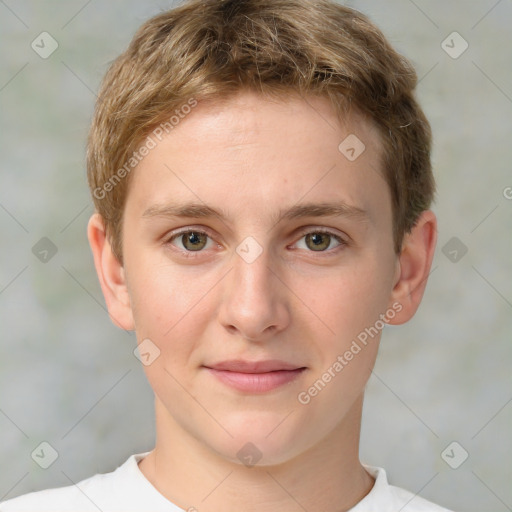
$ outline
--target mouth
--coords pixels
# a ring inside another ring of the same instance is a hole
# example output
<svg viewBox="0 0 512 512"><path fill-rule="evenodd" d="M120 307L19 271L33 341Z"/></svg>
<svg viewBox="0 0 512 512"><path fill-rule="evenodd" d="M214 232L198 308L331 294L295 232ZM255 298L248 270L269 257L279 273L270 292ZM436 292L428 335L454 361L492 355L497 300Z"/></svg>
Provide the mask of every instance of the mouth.
<svg viewBox="0 0 512 512"><path fill-rule="evenodd" d="M308 368L277 360L258 361L254 362L241 360L232 360L204 366L207 371L224 384L239 391L251 393L264 393L280 387L291 382L301 375Z"/></svg>

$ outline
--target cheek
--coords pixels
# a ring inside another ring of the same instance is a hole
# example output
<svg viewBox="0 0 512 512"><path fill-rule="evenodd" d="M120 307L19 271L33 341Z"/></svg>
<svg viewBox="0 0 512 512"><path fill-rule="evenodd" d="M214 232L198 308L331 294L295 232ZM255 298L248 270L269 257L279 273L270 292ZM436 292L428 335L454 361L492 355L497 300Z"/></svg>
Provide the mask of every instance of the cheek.
<svg viewBox="0 0 512 512"><path fill-rule="evenodd" d="M147 345L151 354L151 363L147 365L143 359L145 373L154 390L158 394L175 386L174 378L181 382L186 374L193 350L200 339L199 332L203 329L201 317L198 313L197 304L203 294L200 289L186 288L183 280L168 268L147 266L138 268L152 268L151 272L146 271L133 274L131 283L132 309L135 322L137 339L140 345L139 352ZM179 394L179 386L174 390Z"/></svg>
<svg viewBox="0 0 512 512"><path fill-rule="evenodd" d="M322 421L326 430L334 426L362 393L375 363L381 334L384 325L379 315L385 314L389 296L389 283L381 278L385 271L382 265L375 259L368 259L360 265L351 266L340 270L338 275L322 282L328 291L322 295L317 286L307 285L308 295L311 299L311 309L317 311L322 320L330 329L328 336L318 336L310 347L311 351L316 353L315 363L310 376L297 399L307 413L311 421Z"/></svg>
<svg viewBox="0 0 512 512"><path fill-rule="evenodd" d="M303 286L305 301L329 329L336 344L343 344L355 337L364 329L373 325L386 310L391 289L390 282L386 277L390 273L387 268L374 259L369 259L359 264L340 269L321 280L304 281Z"/></svg>
<svg viewBox="0 0 512 512"><path fill-rule="evenodd" d="M137 327L151 332L153 336L164 339L171 338L185 326L197 325L202 321L199 313L201 309L201 303L206 291L212 287L215 283L212 278L210 283L207 275L191 271L191 267L180 268L167 262L147 260L136 263L130 274L132 304Z"/></svg>

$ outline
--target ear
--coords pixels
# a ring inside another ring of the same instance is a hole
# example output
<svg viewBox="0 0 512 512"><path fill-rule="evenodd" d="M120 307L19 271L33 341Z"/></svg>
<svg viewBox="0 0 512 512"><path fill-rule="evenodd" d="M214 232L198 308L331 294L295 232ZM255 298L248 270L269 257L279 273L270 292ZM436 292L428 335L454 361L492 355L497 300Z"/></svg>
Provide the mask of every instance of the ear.
<svg viewBox="0 0 512 512"><path fill-rule="evenodd" d="M113 252L107 236L103 219L99 213L94 213L89 220L88 224L87 233L89 242L93 255L96 270L108 310L109 315L112 322L119 327L126 330L132 330L135 328L125 276L124 268L115 256Z"/></svg>
<svg viewBox="0 0 512 512"><path fill-rule="evenodd" d="M424 293L434 254L437 238L437 221L435 215L430 209L421 214L411 232L405 235L397 265L397 275L390 299L390 305L395 304L394 308L397 313L394 318L387 322L396 325L405 323L412 318L418 308ZM397 308L397 303L401 305L401 309Z"/></svg>

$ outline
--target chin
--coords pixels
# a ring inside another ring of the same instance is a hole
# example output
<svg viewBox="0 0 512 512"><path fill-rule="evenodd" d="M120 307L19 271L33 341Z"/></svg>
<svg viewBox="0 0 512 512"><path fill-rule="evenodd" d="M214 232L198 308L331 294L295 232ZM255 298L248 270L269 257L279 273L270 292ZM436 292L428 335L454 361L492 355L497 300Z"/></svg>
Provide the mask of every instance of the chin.
<svg viewBox="0 0 512 512"><path fill-rule="evenodd" d="M208 443L220 455L231 462L249 467L258 466L270 466L282 464L293 458L301 452L302 444L300 440L304 434L296 423L297 419L293 413L287 417L288 413L282 414L265 411L266 412L239 413L229 421L223 421L222 424L233 437L226 434Z"/></svg>

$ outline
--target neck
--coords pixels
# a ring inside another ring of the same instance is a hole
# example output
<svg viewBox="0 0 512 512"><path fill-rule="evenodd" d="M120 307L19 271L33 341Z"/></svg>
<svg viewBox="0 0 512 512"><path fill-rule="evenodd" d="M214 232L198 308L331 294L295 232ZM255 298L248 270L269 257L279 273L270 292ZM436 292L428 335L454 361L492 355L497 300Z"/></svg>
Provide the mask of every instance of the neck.
<svg viewBox="0 0 512 512"><path fill-rule="evenodd" d="M155 448L139 465L141 472L162 495L185 510L215 511L234 512L239 510L265 512L295 512L300 509L347 511L360 501L372 488L374 480L363 468L358 457L362 401L362 396L354 404L342 422L318 443L283 463L276 465L246 467L228 460L181 428L172 418L157 397L155 404L156 408L157 440Z"/></svg>

